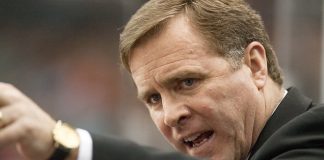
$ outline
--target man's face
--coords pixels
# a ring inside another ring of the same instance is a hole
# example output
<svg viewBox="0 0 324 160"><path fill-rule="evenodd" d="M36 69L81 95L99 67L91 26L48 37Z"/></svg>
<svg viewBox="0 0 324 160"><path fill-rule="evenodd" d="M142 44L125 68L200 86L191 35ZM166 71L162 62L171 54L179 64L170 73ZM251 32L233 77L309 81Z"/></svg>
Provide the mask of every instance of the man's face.
<svg viewBox="0 0 324 160"><path fill-rule="evenodd" d="M139 97L146 105L154 122L160 131L173 146L179 150L196 157L215 159L240 159L248 154L251 145L253 130L256 118L257 106L261 106L262 102L257 94L258 90L254 84L250 69L245 65L235 71L232 70L230 64L223 58L219 56L207 47L202 40L188 24L186 18L180 16L172 19L165 29L162 33L135 48L130 59L130 65L131 73L138 90Z"/></svg>

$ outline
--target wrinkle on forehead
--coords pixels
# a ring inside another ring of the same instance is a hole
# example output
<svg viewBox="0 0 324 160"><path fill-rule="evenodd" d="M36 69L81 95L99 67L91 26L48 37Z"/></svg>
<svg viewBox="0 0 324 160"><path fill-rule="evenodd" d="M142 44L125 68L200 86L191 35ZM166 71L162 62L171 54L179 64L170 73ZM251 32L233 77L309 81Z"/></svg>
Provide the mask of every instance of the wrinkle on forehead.
<svg viewBox="0 0 324 160"><path fill-rule="evenodd" d="M180 56L176 58L170 58L171 60L168 59L168 57L157 58L141 66L131 73L134 74L143 74L143 72L144 72L148 73L163 67L169 65L175 64L182 61L190 61L190 59L195 59L200 56L196 55L188 56L181 56L186 54L185 53L181 54L181 53L176 56ZM190 50L189 52L191 52ZM165 60L166 59L168 60Z"/></svg>
<svg viewBox="0 0 324 160"><path fill-rule="evenodd" d="M136 48L136 49L133 53L133 55L136 54L133 58L132 63L130 63L131 69L131 73L135 72L141 68L147 66L151 66L153 67L156 62L160 62L166 60L172 59L176 59L179 57L189 55L197 57L196 53L195 52L203 50L200 48L204 48L204 46L197 44L191 42L189 46L188 43L190 42L180 42L176 45L172 44L168 46L164 47L154 48L154 50L149 50L145 47L151 47L149 46L143 46L140 48ZM138 63L138 59L141 59L141 64ZM161 45L159 44L154 44L157 45ZM158 55L155 53L159 53ZM162 53L164 54L159 54Z"/></svg>
<svg viewBox="0 0 324 160"><path fill-rule="evenodd" d="M154 77L157 74L163 74L174 69L183 65L201 65L199 61L195 61L198 59L196 58L201 58L205 57L205 59L210 59L211 57L209 56L217 56L213 54L211 54L202 46L196 45L193 46L195 47L188 47L184 46L182 47L178 47L176 48L181 48L174 51L167 52L160 54L162 52L156 52L152 51L152 53L151 58L146 58L148 57L140 52L135 53L139 55L132 59L133 63L132 62L131 68L136 68L131 70L131 74L132 74L134 80L137 79L136 81L142 81L145 79L149 79L150 77ZM181 64L177 66L178 63L182 63ZM139 51L141 50L136 50ZM142 80L139 79L144 79Z"/></svg>
<svg viewBox="0 0 324 160"><path fill-rule="evenodd" d="M155 59L160 59L164 57L168 57L178 53L183 51L181 50L194 50L198 47L199 48L206 48L205 44L201 37L197 35L196 31L191 27L186 16L180 15L171 19L160 33L153 37L150 37L147 41L136 46L132 51L129 62L130 68L132 73L139 68L136 61L132 59L139 59L135 57L141 56L139 57L145 57L146 62L139 65L145 65L151 63ZM156 56L157 51L159 53L159 57ZM145 62L142 59L141 62Z"/></svg>
<svg viewBox="0 0 324 160"><path fill-rule="evenodd" d="M175 57L175 55L176 55L180 56L186 54L184 53L178 53L181 52L183 50L187 50L185 49L179 49L177 50L176 50L167 54L164 54L159 57L149 58L148 58L149 57L144 55L141 57L145 58L143 57L147 58L145 62L143 63L139 66L131 70L131 73L134 73L138 71L139 70L141 70L141 68L149 66L148 71L149 71L157 65L156 61L163 62L165 58L166 59L171 57ZM187 52L192 52L191 50ZM155 53L150 53L153 54ZM152 52L154 52L153 50ZM175 59L174 61L176 61Z"/></svg>
<svg viewBox="0 0 324 160"><path fill-rule="evenodd" d="M197 60L196 62L197 58L201 58L205 56L202 54L195 54L191 52L193 51L185 51L187 52L180 53L175 57L170 58L165 57L161 58L157 58L153 61L150 62L145 65L143 65L133 72L132 73L133 78L137 80L138 81L144 81L139 79L139 77L142 77L142 79L147 79L151 78L160 79L156 77L159 75L165 75L165 74L185 65L188 66L194 67L195 66L199 66L203 65L198 61ZM208 56L207 53L206 56ZM208 57L205 58L208 59Z"/></svg>

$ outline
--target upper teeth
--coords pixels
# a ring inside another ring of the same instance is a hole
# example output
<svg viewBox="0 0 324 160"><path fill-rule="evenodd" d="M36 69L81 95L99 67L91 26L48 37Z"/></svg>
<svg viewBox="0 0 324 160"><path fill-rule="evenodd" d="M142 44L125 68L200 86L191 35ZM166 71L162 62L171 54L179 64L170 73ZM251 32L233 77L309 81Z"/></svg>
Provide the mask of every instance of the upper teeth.
<svg viewBox="0 0 324 160"><path fill-rule="evenodd" d="M184 142L189 142L193 141L199 137L201 133L196 133L198 134L195 134L191 136L184 138Z"/></svg>

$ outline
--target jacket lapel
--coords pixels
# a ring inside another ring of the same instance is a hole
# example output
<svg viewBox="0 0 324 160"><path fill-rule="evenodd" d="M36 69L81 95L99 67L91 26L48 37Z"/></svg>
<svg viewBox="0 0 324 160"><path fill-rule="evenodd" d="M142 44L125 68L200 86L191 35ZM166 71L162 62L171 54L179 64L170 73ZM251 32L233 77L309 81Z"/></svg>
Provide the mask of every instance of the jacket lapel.
<svg viewBox="0 0 324 160"><path fill-rule="evenodd" d="M311 105L312 101L307 97L303 96L296 88L289 88L287 94L279 105L275 112L274 113L267 122L260 135L259 136L257 141L253 147L250 153L250 157L252 157L257 150L261 147L268 138L282 126L295 117L299 115L308 110Z"/></svg>

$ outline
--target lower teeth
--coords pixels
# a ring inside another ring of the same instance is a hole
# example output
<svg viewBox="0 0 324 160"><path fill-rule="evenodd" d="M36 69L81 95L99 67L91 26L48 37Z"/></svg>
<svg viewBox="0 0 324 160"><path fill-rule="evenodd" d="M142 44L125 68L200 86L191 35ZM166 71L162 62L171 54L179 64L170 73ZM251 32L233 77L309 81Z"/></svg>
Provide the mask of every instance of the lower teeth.
<svg viewBox="0 0 324 160"><path fill-rule="evenodd" d="M200 141L195 143L194 141L190 143L192 144L189 146L193 147L197 147L200 146L200 145L208 140L212 135L213 134L209 132L208 134L207 132L208 136L204 138L204 139Z"/></svg>
<svg viewBox="0 0 324 160"><path fill-rule="evenodd" d="M201 142L197 143L195 143L194 142L193 147L197 147L201 144L208 140L206 137L205 140L204 138Z"/></svg>

